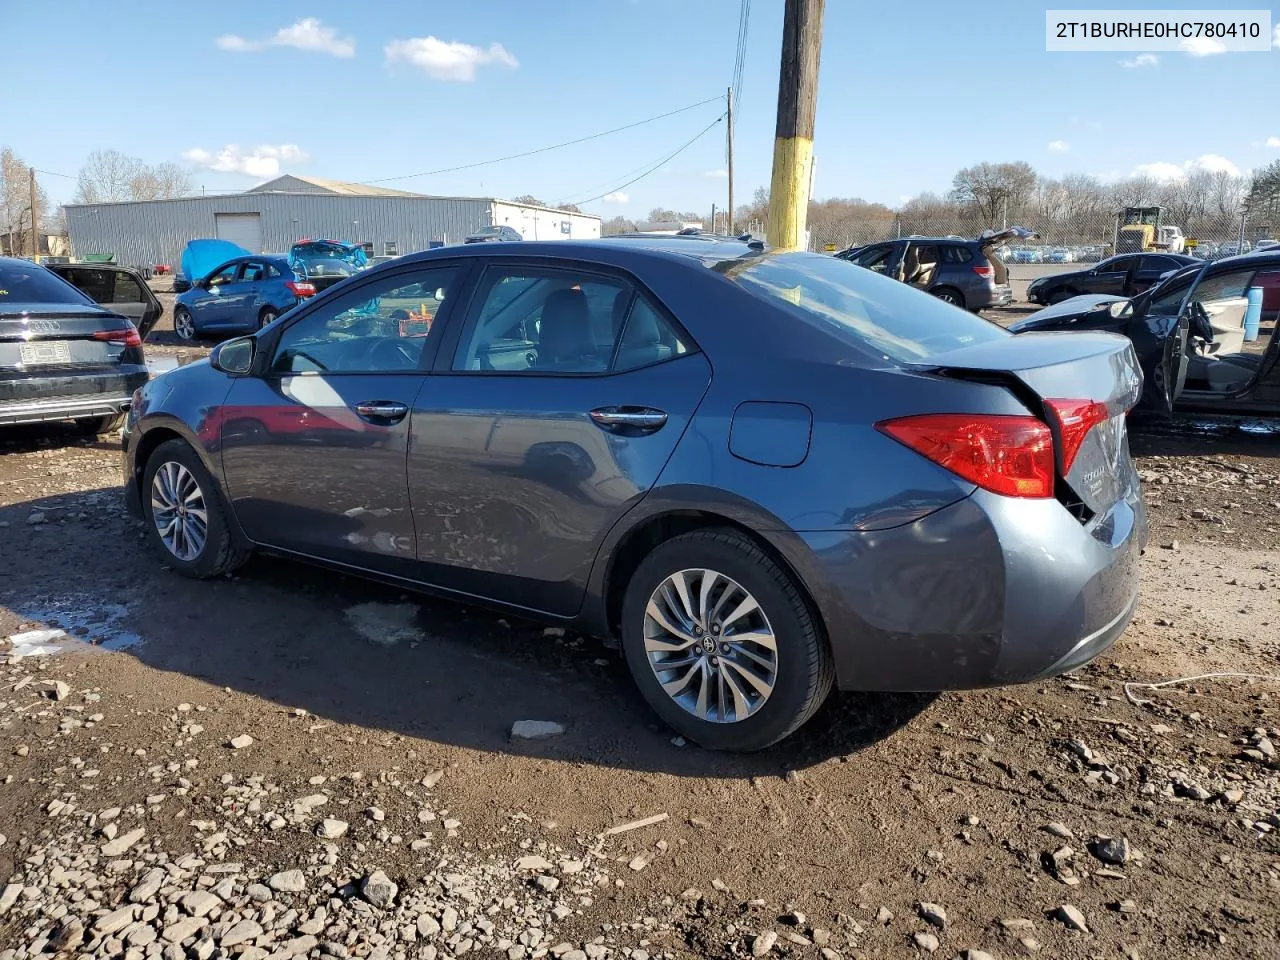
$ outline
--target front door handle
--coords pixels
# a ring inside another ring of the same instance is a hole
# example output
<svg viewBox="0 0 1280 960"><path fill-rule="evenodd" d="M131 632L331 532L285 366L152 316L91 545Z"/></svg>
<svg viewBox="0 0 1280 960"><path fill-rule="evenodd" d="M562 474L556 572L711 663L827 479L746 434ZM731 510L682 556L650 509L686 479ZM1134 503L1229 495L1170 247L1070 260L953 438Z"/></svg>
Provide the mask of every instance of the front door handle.
<svg viewBox="0 0 1280 960"><path fill-rule="evenodd" d="M408 412L408 406L403 403L392 401L367 401L356 404L355 411L362 417L368 419L394 423L404 418Z"/></svg>
<svg viewBox="0 0 1280 960"><path fill-rule="evenodd" d="M612 406L593 409L590 413L591 419L604 430L625 434L650 433L661 428L667 422L668 414L655 408L630 406Z"/></svg>

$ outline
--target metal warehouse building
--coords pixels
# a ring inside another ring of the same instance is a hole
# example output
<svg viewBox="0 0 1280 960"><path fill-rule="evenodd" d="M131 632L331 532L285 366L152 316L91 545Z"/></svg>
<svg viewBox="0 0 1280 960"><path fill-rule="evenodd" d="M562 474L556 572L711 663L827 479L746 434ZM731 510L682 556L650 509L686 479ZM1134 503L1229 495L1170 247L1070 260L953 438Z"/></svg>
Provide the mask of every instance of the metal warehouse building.
<svg viewBox="0 0 1280 960"><path fill-rule="evenodd" d="M285 252L301 238L326 238L367 244L374 255L400 255L454 242L487 225L508 225L529 240L591 239L600 237L600 217L488 198L438 197L318 178L285 175L239 194L203 196L163 200L67 205L64 209L73 256L82 258L92 254L113 254L116 262L130 265L177 264L188 240L213 237L228 239L253 252Z"/></svg>

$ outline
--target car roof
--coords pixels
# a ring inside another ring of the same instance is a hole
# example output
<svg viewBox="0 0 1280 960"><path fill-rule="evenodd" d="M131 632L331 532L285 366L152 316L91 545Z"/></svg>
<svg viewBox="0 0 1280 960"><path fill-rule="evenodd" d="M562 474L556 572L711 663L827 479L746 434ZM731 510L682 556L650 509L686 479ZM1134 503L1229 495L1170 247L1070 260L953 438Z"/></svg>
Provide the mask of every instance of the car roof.
<svg viewBox="0 0 1280 960"><path fill-rule="evenodd" d="M627 235L627 243L618 243L616 237L592 240L528 241L518 244L453 245L401 256L394 261L396 270L406 264L458 257L522 258L541 257L556 259L577 259L621 265L638 255L682 262L698 262L708 265L749 256L758 256L762 251L759 245L722 237L689 237ZM388 264L381 264L374 269L385 269Z"/></svg>

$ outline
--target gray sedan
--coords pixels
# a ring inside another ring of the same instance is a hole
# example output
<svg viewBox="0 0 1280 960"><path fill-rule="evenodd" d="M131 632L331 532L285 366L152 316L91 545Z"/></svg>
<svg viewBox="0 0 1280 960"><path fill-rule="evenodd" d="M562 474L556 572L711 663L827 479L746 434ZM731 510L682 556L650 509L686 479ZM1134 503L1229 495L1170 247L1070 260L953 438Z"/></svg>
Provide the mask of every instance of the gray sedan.
<svg viewBox="0 0 1280 960"><path fill-rule="evenodd" d="M1072 669L1104 651L1126 627L1137 598L1137 561L1147 533L1144 509L1127 445L1125 415L1140 395L1141 375L1128 340L1108 334L1029 334L1017 336L921 292L828 256L763 251L761 245L703 237L624 237L599 241L455 246L395 259L314 298L252 336L223 342L208 359L161 375L137 392L124 435L127 500L168 565L198 579L226 574L255 550L304 558L394 583L618 637L643 697L678 733L714 749L756 750L786 737L814 713L832 690L937 690L1022 682Z"/></svg>

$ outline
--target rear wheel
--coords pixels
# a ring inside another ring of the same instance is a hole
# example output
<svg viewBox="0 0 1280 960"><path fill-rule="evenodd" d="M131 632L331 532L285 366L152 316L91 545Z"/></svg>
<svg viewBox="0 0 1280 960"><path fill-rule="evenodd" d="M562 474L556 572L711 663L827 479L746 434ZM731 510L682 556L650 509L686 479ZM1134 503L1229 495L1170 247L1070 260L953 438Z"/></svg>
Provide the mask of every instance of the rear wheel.
<svg viewBox="0 0 1280 960"><path fill-rule="evenodd" d="M201 580L228 573L247 560L248 552L236 547L229 528L224 505L216 484L196 453L185 441L174 439L161 444L148 459L144 472L142 490L148 537L167 563L186 576Z"/></svg>
<svg viewBox="0 0 1280 960"><path fill-rule="evenodd" d="M116 431L123 425L125 418L124 414L119 414L83 419L79 419L75 421L76 428L84 435L93 436L108 434Z"/></svg>
<svg viewBox="0 0 1280 960"><path fill-rule="evenodd" d="M645 700L675 731L707 748L734 751L761 750L800 728L822 704L833 686L834 670L826 640L801 591L790 575L748 538L730 529L709 529L684 534L659 545L641 563L627 587L623 605L622 641L628 666Z"/></svg>
<svg viewBox="0 0 1280 960"><path fill-rule="evenodd" d="M197 337L197 333L191 313L185 307L177 307L174 313L174 330L179 339L186 341L194 341Z"/></svg>
<svg viewBox="0 0 1280 960"><path fill-rule="evenodd" d="M264 307L259 315L259 329L264 328L276 319L279 315L277 311L270 307Z"/></svg>
<svg viewBox="0 0 1280 960"><path fill-rule="evenodd" d="M964 309L966 308L966 304L964 296L959 290L951 287L940 287L930 291L930 293L942 301Z"/></svg>

